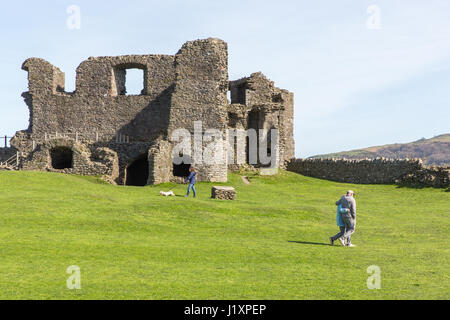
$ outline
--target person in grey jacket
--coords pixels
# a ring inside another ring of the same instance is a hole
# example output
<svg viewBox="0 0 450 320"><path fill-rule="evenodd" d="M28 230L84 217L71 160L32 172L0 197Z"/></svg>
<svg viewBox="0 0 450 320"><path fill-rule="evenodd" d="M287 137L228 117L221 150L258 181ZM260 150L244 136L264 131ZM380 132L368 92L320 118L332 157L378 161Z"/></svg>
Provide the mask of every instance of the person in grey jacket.
<svg viewBox="0 0 450 320"><path fill-rule="evenodd" d="M356 222L356 202L354 198L354 192L350 189L346 194L346 195L341 197L336 203L336 205L341 205L345 209L349 209L349 211L342 214L342 218L345 225L345 232L343 236L346 246L351 247L355 247L351 242L351 235L355 232Z"/></svg>

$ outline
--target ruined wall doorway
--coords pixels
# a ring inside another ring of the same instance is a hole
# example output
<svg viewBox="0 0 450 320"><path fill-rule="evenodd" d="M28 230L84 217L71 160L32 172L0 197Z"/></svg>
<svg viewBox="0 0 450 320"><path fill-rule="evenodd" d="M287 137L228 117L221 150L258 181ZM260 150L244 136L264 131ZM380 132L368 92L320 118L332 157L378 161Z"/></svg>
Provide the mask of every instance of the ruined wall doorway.
<svg viewBox="0 0 450 320"><path fill-rule="evenodd" d="M190 172L189 171L189 170L191 166L191 158L187 156L184 156L185 160L180 164L173 164L173 176L178 177L188 177ZM183 155L179 155L182 157L183 157Z"/></svg>
<svg viewBox="0 0 450 320"><path fill-rule="evenodd" d="M50 150L51 164L53 169L56 169L60 170L64 169L73 168L73 152L70 148L66 147L55 147Z"/></svg>
<svg viewBox="0 0 450 320"><path fill-rule="evenodd" d="M257 154L253 156L255 156L257 160L257 163L250 163L250 152L249 143L251 143L248 137L247 138L246 145L247 163L250 164L255 165L259 164L259 150L260 134L259 129L264 129L265 117L265 115L263 111L253 110L248 113L248 129L254 129L256 132L256 150Z"/></svg>
<svg viewBox="0 0 450 320"><path fill-rule="evenodd" d="M149 165L148 158L147 154L142 154L135 159L126 169L126 178L125 185L132 186L143 186L147 185L147 183L149 176Z"/></svg>

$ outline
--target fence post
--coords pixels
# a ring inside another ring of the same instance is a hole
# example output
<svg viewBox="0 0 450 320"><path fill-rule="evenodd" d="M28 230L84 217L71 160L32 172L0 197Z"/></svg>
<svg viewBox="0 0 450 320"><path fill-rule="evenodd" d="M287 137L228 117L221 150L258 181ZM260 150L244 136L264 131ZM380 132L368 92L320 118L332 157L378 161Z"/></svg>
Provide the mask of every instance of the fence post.
<svg viewBox="0 0 450 320"><path fill-rule="evenodd" d="M18 167L19 163L19 153L17 150L16 155L16 167Z"/></svg>
<svg viewBox="0 0 450 320"><path fill-rule="evenodd" d="M96 141L97 143L99 139L99 135L97 131L96 133Z"/></svg>
<svg viewBox="0 0 450 320"><path fill-rule="evenodd" d="M5 149L7 146L7 136L6 134L4 140L5 138Z"/></svg>
<svg viewBox="0 0 450 320"><path fill-rule="evenodd" d="M75 135L75 141L78 142L78 132L76 132Z"/></svg>

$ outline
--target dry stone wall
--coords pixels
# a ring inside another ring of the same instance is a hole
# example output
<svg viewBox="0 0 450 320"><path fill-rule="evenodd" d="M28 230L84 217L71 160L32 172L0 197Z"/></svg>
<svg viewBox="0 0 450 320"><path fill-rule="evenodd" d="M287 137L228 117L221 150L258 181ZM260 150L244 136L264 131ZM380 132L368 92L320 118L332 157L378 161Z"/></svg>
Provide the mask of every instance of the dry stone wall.
<svg viewBox="0 0 450 320"><path fill-rule="evenodd" d="M382 159L349 160L345 159L293 159L288 165L287 170L307 176L340 182L363 184L395 184L414 187L435 187L440 188L449 187L449 169L445 168L425 168L420 159Z"/></svg>
<svg viewBox="0 0 450 320"><path fill-rule="evenodd" d="M426 187L443 188L448 188L450 191L450 168L436 167L431 167L427 168L424 168L414 171L403 176L395 182L399 185L411 187L416 188Z"/></svg>

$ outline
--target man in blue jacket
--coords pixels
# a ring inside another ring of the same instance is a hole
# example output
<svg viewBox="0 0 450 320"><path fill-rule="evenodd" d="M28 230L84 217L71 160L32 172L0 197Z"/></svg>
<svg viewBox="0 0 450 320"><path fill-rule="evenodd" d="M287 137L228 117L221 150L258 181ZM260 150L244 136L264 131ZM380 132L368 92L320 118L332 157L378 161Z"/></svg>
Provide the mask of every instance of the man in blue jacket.
<svg viewBox="0 0 450 320"><path fill-rule="evenodd" d="M186 179L185 182L189 182L187 193L185 197L189 197L190 190L192 189L193 190L194 198L196 197L195 183L196 181L196 173L194 168L192 167L188 170L190 171L189 175Z"/></svg>

